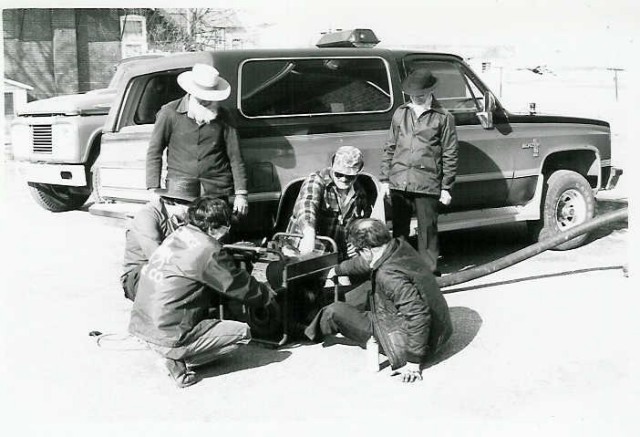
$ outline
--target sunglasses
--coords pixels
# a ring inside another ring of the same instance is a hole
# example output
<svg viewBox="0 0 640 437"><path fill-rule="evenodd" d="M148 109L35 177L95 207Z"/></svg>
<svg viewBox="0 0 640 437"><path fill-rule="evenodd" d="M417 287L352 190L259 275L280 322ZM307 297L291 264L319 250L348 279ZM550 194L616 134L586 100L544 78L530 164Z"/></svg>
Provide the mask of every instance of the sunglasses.
<svg viewBox="0 0 640 437"><path fill-rule="evenodd" d="M342 173L333 171L336 178L343 179L350 181L352 181L356 179L357 177L357 175L349 175Z"/></svg>

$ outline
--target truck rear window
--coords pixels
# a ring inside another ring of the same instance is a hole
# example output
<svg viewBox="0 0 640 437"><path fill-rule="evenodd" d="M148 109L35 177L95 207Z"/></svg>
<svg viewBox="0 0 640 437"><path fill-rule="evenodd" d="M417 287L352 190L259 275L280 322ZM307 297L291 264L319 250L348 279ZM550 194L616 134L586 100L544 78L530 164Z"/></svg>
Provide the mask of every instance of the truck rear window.
<svg viewBox="0 0 640 437"><path fill-rule="evenodd" d="M391 109L393 103L390 92L390 78L387 65L382 58L309 58L303 59L249 60L242 64L240 78L240 87L241 95L239 109L243 115L250 118L261 117L294 116L325 114L342 114L368 112L383 112Z"/></svg>

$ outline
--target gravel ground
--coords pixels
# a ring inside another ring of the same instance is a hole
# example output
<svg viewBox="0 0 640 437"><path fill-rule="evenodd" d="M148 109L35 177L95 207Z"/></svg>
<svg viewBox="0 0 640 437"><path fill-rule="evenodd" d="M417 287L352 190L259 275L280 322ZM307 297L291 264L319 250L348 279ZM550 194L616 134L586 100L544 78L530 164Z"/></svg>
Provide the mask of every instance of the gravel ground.
<svg viewBox="0 0 640 437"><path fill-rule="evenodd" d="M54 214L42 210L31 200L12 163L6 163L3 176L2 226L5 248L1 310L2 334L2 400L6 435L182 435L194 432L270 435L299 435L368 433L372 435L425 432L449 435L598 435L631 436L640 432L637 408L640 403L640 357L636 350L640 333L637 311L639 301L633 268L627 279L620 268L628 263L629 236L626 224L613 226L588 245L570 252L548 252L492 275L461 286L447 296L456 330L444 353L424 371L424 381L408 386L389 376L388 369L373 374L364 367L365 351L337 337L323 344L295 344L275 351L251 345L209 367L202 383L180 391L157 369L155 356L134 342L108 337L99 348L87 332L94 330L117 334L125 333L131 304L122 297L118 279L124 240L122 227L82 211ZM449 270L486 262L525 244L518 226L444 235L443 249ZM600 209L614 209L626 205L626 194L621 190L600 199Z"/></svg>

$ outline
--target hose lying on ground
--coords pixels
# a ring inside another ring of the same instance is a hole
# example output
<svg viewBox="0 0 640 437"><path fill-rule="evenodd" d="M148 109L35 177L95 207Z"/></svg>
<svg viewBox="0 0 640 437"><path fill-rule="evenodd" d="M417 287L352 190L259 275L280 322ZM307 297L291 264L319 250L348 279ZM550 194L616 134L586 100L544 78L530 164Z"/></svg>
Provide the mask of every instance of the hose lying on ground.
<svg viewBox="0 0 640 437"><path fill-rule="evenodd" d="M486 264L463 271L437 278L437 282L441 288L448 287L473 280L493 273L530 258L542 252L557 246L570 240L578 236L592 231L606 225L628 218L628 209L624 208L601 216L576 226L560 233L548 239L544 240Z"/></svg>

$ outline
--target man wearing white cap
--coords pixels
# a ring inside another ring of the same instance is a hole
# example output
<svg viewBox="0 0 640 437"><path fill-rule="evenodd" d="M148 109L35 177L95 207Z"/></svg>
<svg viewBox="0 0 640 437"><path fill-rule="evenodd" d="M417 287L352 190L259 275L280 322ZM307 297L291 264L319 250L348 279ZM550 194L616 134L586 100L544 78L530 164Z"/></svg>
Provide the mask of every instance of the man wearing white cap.
<svg viewBox="0 0 640 437"><path fill-rule="evenodd" d="M188 93L183 98L170 102L162 107L157 116L147 153L146 168L146 185L149 190L160 187L163 151L167 148L167 189L171 186L172 180L183 178L194 178L200 181L202 188L201 195L211 195L226 199L231 195L236 195L232 211L244 216L248 211L246 170L240 151L236 129L229 124L229 114L217 103L228 98L231 91L230 85L213 66L204 64L195 64L192 70L181 73L177 78L178 84Z"/></svg>

